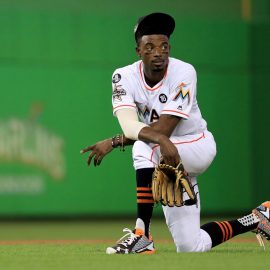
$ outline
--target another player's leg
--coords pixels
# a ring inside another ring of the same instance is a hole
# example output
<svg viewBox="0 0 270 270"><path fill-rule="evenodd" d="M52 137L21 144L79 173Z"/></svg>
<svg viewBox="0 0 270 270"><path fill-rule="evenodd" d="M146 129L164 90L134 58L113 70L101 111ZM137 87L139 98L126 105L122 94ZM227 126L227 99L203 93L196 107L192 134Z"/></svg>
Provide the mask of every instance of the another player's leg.
<svg viewBox="0 0 270 270"><path fill-rule="evenodd" d="M134 231L126 228L123 231L127 233L119 240L118 240L116 245L112 247L108 247L106 251L107 254L127 254L132 253L151 254L155 252L154 244L152 238L150 234L150 223L152 215L154 202L152 195L152 190L151 186L152 180L153 168L147 168L143 169L139 169L136 171L137 189L137 218Z"/></svg>

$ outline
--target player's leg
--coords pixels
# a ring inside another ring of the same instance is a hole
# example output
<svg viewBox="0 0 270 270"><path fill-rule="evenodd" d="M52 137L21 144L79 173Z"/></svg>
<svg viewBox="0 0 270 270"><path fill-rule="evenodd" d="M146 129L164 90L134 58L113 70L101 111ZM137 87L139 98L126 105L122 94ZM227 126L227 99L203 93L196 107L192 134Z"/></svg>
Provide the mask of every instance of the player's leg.
<svg viewBox="0 0 270 270"><path fill-rule="evenodd" d="M150 234L150 225L153 209L154 203L152 193L152 176L154 169L154 164L149 159L152 152L152 148L147 144L140 141L136 141L133 147L133 154L134 166L136 171L137 195L137 217L134 231L125 229L126 234L124 239L118 242L115 246L107 248L106 253L109 254L127 254L132 253L151 254L155 252L155 250L152 238Z"/></svg>
<svg viewBox="0 0 270 270"><path fill-rule="evenodd" d="M197 186L195 177L192 178L192 184L196 186L194 186L194 190L197 195L198 201L196 205L177 207L173 207L163 206L163 209L166 220L166 222L171 233L178 252L199 252L210 250L212 242L210 236L205 232L200 229L200 201L198 185ZM187 193L184 193L184 200L188 199Z"/></svg>
<svg viewBox="0 0 270 270"><path fill-rule="evenodd" d="M253 231L269 240L270 240L270 202L264 203L255 209L249 214L238 219L220 222L210 222L200 227L200 201L198 196L198 206L168 207L163 208L167 223L173 237L178 252L187 252L194 251L201 252L206 251L230 239L235 236L249 231ZM215 145L212 140L211 135L206 133L204 140L191 140L187 138L181 138L179 145L178 143L179 152L185 168L191 176L202 173L209 165L213 157ZM193 185L196 185L196 178L192 177L191 180ZM258 236L261 245L263 245L263 240ZM202 161L201 157L205 158Z"/></svg>
<svg viewBox="0 0 270 270"><path fill-rule="evenodd" d="M270 202L265 202L250 213L240 218L233 220L214 222L210 222L200 227L199 210L196 206L187 206L176 208L163 207L167 223L173 237L178 252L202 252L207 251L216 246L225 242L238 235L251 231L256 232L260 245L264 247L263 241L261 237L262 236L268 240L270 240L270 221L269 216L270 206Z"/></svg>
<svg viewBox="0 0 270 270"><path fill-rule="evenodd" d="M136 181L137 187L136 185L137 193L137 218L136 222L135 229L142 229L147 237L149 237L150 225L153 210L154 202L152 194L152 186L151 188L152 182L152 176L154 169L152 168L144 168L136 170Z"/></svg>
<svg viewBox="0 0 270 270"><path fill-rule="evenodd" d="M261 237L262 236L268 240L270 240L270 220L269 216L270 208L270 202L265 202L259 206L250 213L242 217L235 220L226 221L218 222L212 222L202 225L201 229L208 233L211 238L212 244L212 248L232 238L237 235L245 233L251 231L255 232L259 241L260 245L264 247L263 241Z"/></svg>
<svg viewBox="0 0 270 270"><path fill-rule="evenodd" d="M181 238L186 242L185 235L185 225L183 225L182 231L178 233L175 241L182 243L176 245L178 251L206 251L228 240L237 235L245 233L250 231L254 231L266 238L268 240L270 240L270 219L269 215L270 207L270 203L266 202L255 209L250 213L238 219L220 222L210 222L200 227L199 231L195 229L198 228L198 219L199 213L193 210L188 210L188 207L184 207L179 210L179 219L183 216L189 213L185 213L185 209L191 212L191 218L194 222L191 228L193 231L193 235L196 235L197 240L193 237L191 237L188 244L181 242ZM189 140L191 143L178 144L179 152L185 168L189 173L191 175L195 175L200 174L207 169L213 159L213 155L215 152L215 144L212 135L207 132L204 139L193 142ZM167 210L168 221L170 215L175 215L168 213L173 210ZM187 227L192 222L191 220L185 223ZM262 239L258 238L262 244ZM211 241L208 240L210 236Z"/></svg>
<svg viewBox="0 0 270 270"><path fill-rule="evenodd" d="M151 145L138 140L133 147L133 157L134 167L136 171L137 196L137 218L136 222L135 229L140 229L144 231L146 236L151 238L150 231L150 224L152 216L153 210L154 202L152 194L152 177L154 170L154 163L148 158L151 156L152 150Z"/></svg>
<svg viewBox="0 0 270 270"><path fill-rule="evenodd" d="M197 192L198 200L198 204L193 206L173 207L163 207L164 210L166 221L172 235L178 251L205 251L211 248L211 238L206 232L200 229L200 202L196 177L191 177L192 185L195 185L195 191ZM152 196L151 192L152 174L154 167L158 162L160 157L159 146L155 146L138 141L134 144L133 151L133 158L134 164L137 174L137 190L141 191L145 189L145 195L138 191L137 196L138 201L137 206L138 211L135 231L143 231L147 234L152 214L153 206ZM185 168L191 175L195 175L205 170L211 163L215 155L215 144L212 136L209 132L205 134L197 135L191 135L180 138L176 143L177 147L180 148L180 154ZM205 150L205 145L207 145L207 150ZM143 201L143 197L148 199Z"/></svg>
<svg viewBox="0 0 270 270"><path fill-rule="evenodd" d="M178 149L179 153L185 169L188 172L191 182L195 189L198 199L198 205L175 207L163 207L163 209L168 227L171 233L178 252L200 252L209 250L212 245L212 240L208 233L200 228L200 206L199 189L197 183L196 175L200 174L208 168L215 156L216 150L215 142L211 133L206 131L204 134L193 135L189 135L171 139L175 144ZM155 163L160 156L159 147L157 145L152 155L152 159ZM184 200L188 199L186 193L184 193Z"/></svg>

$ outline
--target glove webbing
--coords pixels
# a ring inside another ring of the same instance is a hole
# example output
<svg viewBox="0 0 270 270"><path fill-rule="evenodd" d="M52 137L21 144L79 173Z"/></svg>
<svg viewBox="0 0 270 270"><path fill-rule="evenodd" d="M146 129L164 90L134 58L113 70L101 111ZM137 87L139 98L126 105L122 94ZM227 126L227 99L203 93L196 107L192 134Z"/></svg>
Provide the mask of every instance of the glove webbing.
<svg viewBox="0 0 270 270"><path fill-rule="evenodd" d="M171 175L171 177L176 177L177 174L180 178L179 173L181 173L181 180L183 177L186 181L187 182L185 188L184 186L185 193L186 191L189 197L193 196L194 198L195 199L190 198L184 201L183 200L182 206L190 206L196 204L197 204L197 194L195 194L194 189L194 188L189 181L187 174L184 169L182 162L181 162L176 166L178 167L174 167L170 165L166 164L163 163L159 164L160 169L164 171L166 171L167 175ZM183 188L183 184L182 182L179 188Z"/></svg>

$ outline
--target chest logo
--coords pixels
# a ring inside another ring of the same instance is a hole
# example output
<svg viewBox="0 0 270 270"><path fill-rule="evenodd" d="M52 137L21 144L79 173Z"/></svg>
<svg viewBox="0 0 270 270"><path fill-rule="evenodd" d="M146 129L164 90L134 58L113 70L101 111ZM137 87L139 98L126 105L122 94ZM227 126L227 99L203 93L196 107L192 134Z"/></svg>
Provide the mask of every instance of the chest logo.
<svg viewBox="0 0 270 270"><path fill-rule="evenodd" d="M188 85L182 82L176 89L177 93L173 99L175 101L179 99L180 96L182 100L188 99L188 104L190 101L190 89L186 89L184 88Z"/></svg>
<svg viewBox="0 0 270 270"><path fill-rule="evenodd" d="M142 114L144 118L148 117L148 116L150 113L150 111L146 105L142 111Z"/></svg>
<svg viewBox="0 0 270 270"><path fill-rule="evenodd" d="M162 103L166 103L168 98L167 97L165 94L160 94L159 97L159 101Z"/></svg>

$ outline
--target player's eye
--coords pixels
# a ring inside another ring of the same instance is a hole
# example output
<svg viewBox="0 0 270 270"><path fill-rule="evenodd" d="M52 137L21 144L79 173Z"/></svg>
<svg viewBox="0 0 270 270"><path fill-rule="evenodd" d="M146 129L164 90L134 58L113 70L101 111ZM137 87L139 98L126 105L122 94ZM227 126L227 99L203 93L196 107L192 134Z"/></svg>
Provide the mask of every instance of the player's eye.
<svg viewBox="0 0 270 270"><path fill-rule="evenodd" d="M168 49L168 44L163 44L162 47L161 47L163 51L167 51Z"/></svg>
<svg viewBox="0 0 270 270"><path fill-rule="evenodd" d="M153 48L153 46L149 45L146 46L146 51L148 52L152 52Z"/></svg>

